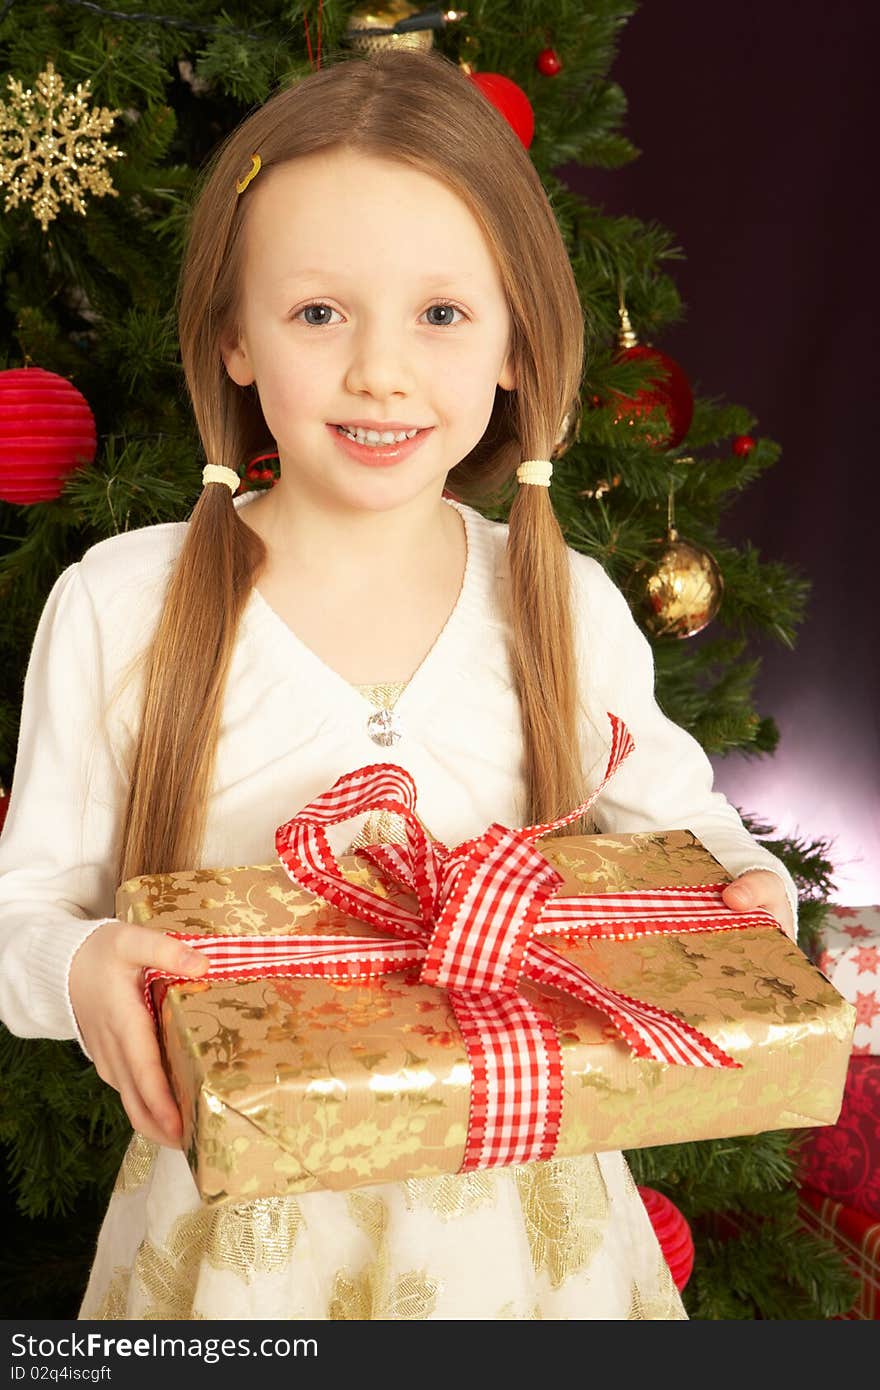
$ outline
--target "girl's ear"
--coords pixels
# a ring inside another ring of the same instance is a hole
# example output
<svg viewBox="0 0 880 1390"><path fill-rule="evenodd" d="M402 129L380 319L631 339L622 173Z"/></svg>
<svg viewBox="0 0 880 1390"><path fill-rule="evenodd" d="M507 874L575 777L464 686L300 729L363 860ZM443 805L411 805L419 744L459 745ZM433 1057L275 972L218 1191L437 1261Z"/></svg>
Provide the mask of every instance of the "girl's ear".
<svg viewBox="0 0 880 1390"><path fill-rule="evenodd" d="M246 348L240 339L225 336L221 338L220 350L228 374L235 383L243 387L253 384L255 377Z"/></svg>
<svg viewBox="0 0 880 1390"><path fill-rule="evenodd" d="M509 390L513 390L516 385L515 375L513 365L513 355L509 354L503 366L498 378L498 384L502 389Z"/></svg>

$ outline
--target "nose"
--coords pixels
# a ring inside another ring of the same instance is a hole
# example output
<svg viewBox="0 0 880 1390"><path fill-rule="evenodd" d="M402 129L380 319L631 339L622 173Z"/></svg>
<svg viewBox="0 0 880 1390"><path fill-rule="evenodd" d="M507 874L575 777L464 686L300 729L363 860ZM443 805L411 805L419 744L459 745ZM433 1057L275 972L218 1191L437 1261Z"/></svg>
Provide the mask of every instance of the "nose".
<svg viewBox="0 0 880 1390"><path fill-rule="evenodd" d="M369 395L380 401L396 396L410 395L413 381L410 349L400 325L389 321L373 319L358 326L350 338L350 355L346 371L346 387L352 395Z"/></svg>

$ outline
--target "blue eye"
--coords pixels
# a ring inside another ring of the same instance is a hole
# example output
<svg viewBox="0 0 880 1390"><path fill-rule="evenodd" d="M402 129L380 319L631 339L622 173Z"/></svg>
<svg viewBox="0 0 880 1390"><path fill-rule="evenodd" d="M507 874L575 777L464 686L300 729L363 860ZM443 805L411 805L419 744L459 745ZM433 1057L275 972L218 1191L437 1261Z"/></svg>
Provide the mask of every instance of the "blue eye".
<svg viewBox="0 0 880 1390"><path fill-rule="evenodd" d="M436 308L461 314L465 317L464 312L456 305L446 301L442 301L432 305L424 312L429 313ZM431 326L455 326L454 321L449 320L440 324L434 324Z"/></svg>
<svg viewBox="0 0 880 1390"><path fill-rule="evenodd" d="M315 302L305 306L292 317L298 319L310 310L315 309L324 311L329 314L336 312L329 306L319 302ZM324 326L328 320L325 319L316 323L308 319L305 321L312 326Z"/></svg>

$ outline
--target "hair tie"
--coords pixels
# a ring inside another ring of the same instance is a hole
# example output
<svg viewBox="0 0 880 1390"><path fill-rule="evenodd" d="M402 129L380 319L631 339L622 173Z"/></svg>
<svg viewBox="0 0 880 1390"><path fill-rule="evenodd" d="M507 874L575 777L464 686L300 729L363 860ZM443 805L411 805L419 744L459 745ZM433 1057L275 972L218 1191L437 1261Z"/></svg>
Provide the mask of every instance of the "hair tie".
<svg viewBox="0 0 880 1390"><path fill-rule="evenodd" d="M227 485L233 495L241 484L241 479L237 472L225 466L212 464L208 464L203 467L202 479L204 487L210 483L219 483Z"/></svg>
<svg viewBox="0 0 880 1390"><path fill-rule="evenodd" d="M549 487L553 469L552 461L544 459L531 459L521 462L516 473L517 480L521 484L529 484Z"/></svg>

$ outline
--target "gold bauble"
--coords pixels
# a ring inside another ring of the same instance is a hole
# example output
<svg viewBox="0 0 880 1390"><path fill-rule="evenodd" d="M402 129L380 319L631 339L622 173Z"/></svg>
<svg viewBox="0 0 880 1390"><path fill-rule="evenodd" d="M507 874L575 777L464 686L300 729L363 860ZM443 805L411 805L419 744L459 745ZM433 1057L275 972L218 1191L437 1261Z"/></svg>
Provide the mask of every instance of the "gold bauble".
<svg viewBox="0 0 880 1390"><path fill-rule="evenodd" d="M575 441L578 437L581 413L579 403L575 404L564 416L559 433L550 455L551 460L562 456Z"/></svg>
<svg viewBox="0 0 880 1390"><path fill-rule="evenodd" d="M627 585L627 591L643 627L654 636L689 638L704 629L717 614L723 593L723 579L715 559L708 550L690 541L679 539L677 532L671 529L658 554L636 566Z"/></svg>
<svg viewBox="0 0 880 1390"><path fill-rule="evenodd" d="M398 34L371 34L370 29L389 29L401 20L416 14L423 6L410 4L405 0L390 0L382 6L365 5L352 10L345 32L345 40L348 46L360 53L367 54L391 48L402 48L426 51L433 47L433 30L429 28Z"/></svg>

